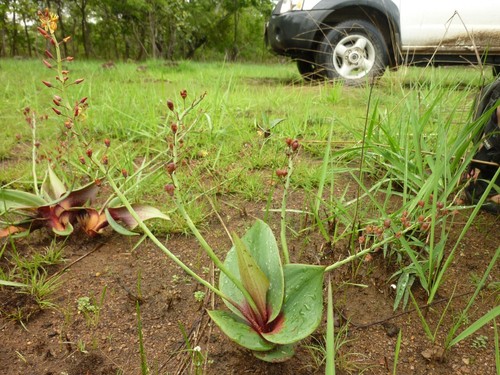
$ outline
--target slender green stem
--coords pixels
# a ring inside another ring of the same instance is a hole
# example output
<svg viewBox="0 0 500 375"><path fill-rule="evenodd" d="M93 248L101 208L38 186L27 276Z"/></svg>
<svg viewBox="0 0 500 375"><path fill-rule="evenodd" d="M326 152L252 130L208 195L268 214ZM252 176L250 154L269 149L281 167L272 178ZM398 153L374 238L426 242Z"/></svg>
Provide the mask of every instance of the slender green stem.
<svg viewBox="0 0 500 375"><path fill-rule="evenodd" d="M395 236L394 235L386 238L381 241L374 244L368 248L350 256L329 266L325 268L325 272L331 271L339 267L367 254L373 251L374 249L379 248L383 245L393 240ZM407 232L413 230L418 224L413 224L400 233L403 235Z"/></svg>
<svg viewBox="0 0 500 375"><path fill-rule="evenodd" d="M285 264L290 263L289 254L286 236L286 227L287 229L286 220L286 211L288 194L290 187L291 176L294 168L293 161L293 156L289 154L288 161L288 166L285 184L283 193L281 209L281 229L280 233L284 263Z"/></svg>
<svg viewBox="0 0 500 375"><path fill-rule="evenodd" d="M190 276L217 295L232 304L236 306L234 302L227 296L218 289L195 273L166 247L149 229L135 211L126 197L120 190L112 178L108 177L108 182L115 193L120 199L124 205L128 210L139 226L153 243L171 259ZM101 166L101 171L105 173L107 171Z"/></svg>
<svg viewBox="0 0 500 375"><path fill-rule="evenodd" d="M191 231L205 251L212 261L214 262L215 266L229 278L241 292L246 300L254 311L259 311L255 302L240 280L234 276L234 274L227 269L223 263L217 256L214 251L199 231L189 215L186 211L179 193L177 192L179 184L174 172L172 175L172 179L176 188L174 194L174 202L179 212L185 220Z"/></svg>
<svg viewBox="0 0 500 375"><path fill-rule="evenodd" d="M32 141L32 168L33 182L34 190L36 195L39 195L38 180L36 170L37 149L36 142L36 117L35 113L32 113L31 116Z"/></svg>

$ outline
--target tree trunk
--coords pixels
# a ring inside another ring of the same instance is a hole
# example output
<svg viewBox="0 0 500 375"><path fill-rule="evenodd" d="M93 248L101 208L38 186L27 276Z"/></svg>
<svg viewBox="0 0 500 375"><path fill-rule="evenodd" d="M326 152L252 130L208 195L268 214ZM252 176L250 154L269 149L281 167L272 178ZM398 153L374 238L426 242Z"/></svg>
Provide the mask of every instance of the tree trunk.
<svg viewBox="0 0 500 375"><path fill-rule="evenodd" d="M24 26L25 37L26 37L27 42L28 54L31 59L32 56L32 52L31 39L29 35L28 28L26 21L26 18L24 13L23 12L22 18Z"/></svg>
<svg viewBox="0 0 500 375"><path fill-rule="evenodd" d="M6 57L7 55L8 35L6 18L6 14L4 11L0 16L1 27L0 32L0 57ZM5 4L5 8L3 9L8 9L9 3L9 1L7 0Z"/></svg>
<svg viewBox="0 0 500 375"><path fill-rule="evenodd" d="M17 33L16 16L16 12L14 11L12 15L12 27L13 33L12 31L11 46L11 56L14 57L17 53Z"/></svg>
<svg viewBox="0 0 500 375"><path fill-rule="evenodd" d="M81 20L82 39L84 50L85 57L89 59L91 51L90 42L89 27L86 19L87 15L87 0L80 0L80 2L76 4L80 11L81 15Z"/></svg>
<svg viewBox="0 0 500 375"><path fill-rule="evenodd" d="M170 24L169 31L169 39L167 51L166 55L166 59L173 60L175 51L176 41L176 33L177 29L174 25Z"/></svg>
<svg viewBox="0 0 500 375"><path fill-rule="evenodd" d="M65 27L63 21L62 13L61 8L62 10L62 4L61 0L59 0L56 2L57 6L57 14L59 18L59 22L58 20L59 25L62 35L63 38L68 36L66 32ZM67 43L63 43L63 46L64 56L68 56L68 50Z"/></svg>
<svg viewBox="0 0 500 375"><path fill-rule="evenodd" d="M157 47L157 37L156 18L154 13L154 9L153 9L148 12L150 34L151 52L152 58L155 59L159 56L159 51Z"/></svg>

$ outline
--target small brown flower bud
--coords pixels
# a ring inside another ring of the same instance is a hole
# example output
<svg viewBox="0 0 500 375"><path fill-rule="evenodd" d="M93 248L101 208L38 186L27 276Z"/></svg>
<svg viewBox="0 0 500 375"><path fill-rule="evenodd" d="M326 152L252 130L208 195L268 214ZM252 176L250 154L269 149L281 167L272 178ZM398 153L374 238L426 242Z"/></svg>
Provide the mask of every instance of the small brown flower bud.
<svg viewBox="0 0 500 375"><path fill-rule="evenodd" d="M401 232L397 232L396 234L395 232L395 237L398 238L400 238L402 234Z"/></svg>
<svg viewBox="0 0 500 375"><path fill-rule="evenodd" d="M82 104L83 104L87 101L88 97L85 97L81 99L79 103Z"/></svg>
<svg viewBox="0 0 500 375"><path fill-rule="evenodd" d="M109 138L105 138L107 139L104 139L104 143L106 147L110 147L110 144L111 142Z"/></svg>
<svg viewBox="0 0 500 375"><path fill-rule="evenodd" d="M75 106L74 113L74 117L77 117L78 116L80 112L80 108L77 106Z"/></svg>
<svg viewBox="0 0 500 375"><path fill-rule="evenodd" d="M420 223L424 222L425 218L423 215L419 215L418 219L417 219Z"/></svg>
<svg viewBox="0 0 500 375"><path fill-rule="evenodd" d="M176 123L172 123L171 125L171 129L174 134L176 134L178 130L178 125Z"/></svg>
<svg viewBox="0 0 500 375"><path fill-rule="evenodd" d="M76 80L75 79L74 84L75 84L77 85L83 82L85 80L82 78L80 78Z"/></svg>
<svg viewBox="0 0 500 375"><path fill-rule="evenodd" d="M437 208L441 210L444 208L444 203L442 202L437 202Z"/></svg>
<svg viewBox="0 0 500 375"><path fill-rule="evenodd" d="M46 50L45 49L44 55L45 53L45 56L51 59L54 59L54 57L50 51Z"/></svg>
<svg viewBox="0 0 500 375"><path fill-rule="evenodd" d="M69 70L63 70L60 72L64 75L68 75L69 74Z"/></svg>
<svg viewBox="0 0 500 375"><path fill-rule="evenodd" d="M82 164L86 164L86 161L84 157L82 155L81 157L80 155L79 160L81 163Z"/></svg>
<svg viewBox="0 0 500 375"><path fill-rule="evenodd" d="M71 40L71 36L66 36L68 37L63 38L63 42L66 43L70 41Z"/></svg>
<svg viewBox="0 0 500 375"><path fill-rule="evenodd" d="M106 155L104 155L102 159L102 164L104 165L108 165L109 161L108 156Z"/></svg>
<svg viewBox="0 0 500 375"><path fill-rule="evenodd" d="M53 99L53 103L57 106L60 106L61 105L60 101L58 101L55 99Z"/></svg>
<svg viewBox="0 0 500 375"><path fill-rule="evenodd" d="M68 130L72 128L72 122L70 120L66 120L64 124L65 126Z"/></svg>
<svg viewBox="0 0 500 375"><path fill-rule="evenodd" d="M42 83L46 86L50 88L54 87L53 86L50 82L46 81L42 81Z"/></svg>
<svg viewBox="0 0 500 375"><path fill-rule="evenodd" d="M298 149L300 145L298 141L299 140L294 140L291 144L291 146L290 146L292 150L293 151L297 151L297 149Z"/></svg>
<svg viewBox="0 0 500 375"><path fill-rule="evenodd" d="M43 37L47 37L49 36L47 32L42 28L41 27L37 27L37 29L39 32Z"/></svg>
<svg viewBox="0 0 500 375"><path fill-rule="evenodd" d="M173 196L174 195L175 187L173 184L169 183L164 186L164 191L171 196Z"/></svg>
<svg viewBox="0 0 500 375"><path fill-rule="evenodd" d="M68 56L67 58L66 56L66 61L70 62L74 60L74 57L70 56Z"/></svg>
<svg viewBox="0 0 500 375"><path fill-rule="evenodd" d="M99 187L102 185L102 180L98 178L96 178L94 182L96 186L100 186Z"/></svg>
<svg viewBox="0 0 500 375"><path fill-rule="evenodd" d="M121 172L123 177L126 178L128 177L128 171L126 169L122 169Z"/></svg>
<svg viewBox="0 0 500 375"><path fill-rule="evenodd" d="M421 225L421 229L424 231L427 231L428 230L430 226L429 222L423 222Z"/></svg>
<svg viewBox="0 0 500 375"><path fill-rule="evenodd" d="M93 150L89 148L89 149L86 150L86 155L90 158L92 157L93 151Z"/></svg>
<svg viewBox="0 0 500 375"><path fill-rule="evenodd" d="M166 167L167 172L169 175L173 175L171 174L176 170L176 166L175 163L171 162L172 163L168 163Z"/></svg>
<svg viewBox="0 0 500 375"><path fill-rule="evenodd" d="M418 206L422 208L424 207L425 203L423 200L421 200L418 202Z"/></svg>
<svg viewBox="0 0 500 375"><path fill-rule="evenodd" d="M385 219L384 222L384 226L386 229L390 227L391 225L391 220L389 219Z"/></svg>
<svg viewBox="0 0 500 375"><path fill-rule="evenodd" d="M180 96L181 96L183 100L185 100L187 96L187 91L184 89L180 91Z"/></svg>
<svg viewBox="0 0 500 375"><path fill-rule="evenodd" d="M277 169L276 171L276 175L281 178L283 178L287 176L288 172L286 169Z"/></svg>
<svg viewBox="0 0 500 375"><path fill-rule="evenodd" d="M63 113L61 111L56 108L52 108L52 109L57 115L61 115Z"/></svg>
<svg viewBox="0 0 500 375"><path fill-rule="evenodd" d="M174 111L174 105L173 101L169 99L168 101L167 99L167 107L168 107L170 111Z"/></svg>
<svg viewBox="0 0 500 375"><path fill-rule="evenodd" d="M293 141L291 138L286 138L285 141L288 146L292 146L291 145Z"/></svg>
<svg viewBox="0 0 500 375"><path fill-rule="evenodd" d="M43 63L47 68L52 69L52 65L47 61L46 60L42 60Z"/></svg>
<svg viewBox="0 0 500 375"><path fill-rule="evenodd" d="M363 244L365 241L366 240L365 236L361 235L358 239L359 244Z"/></svg>

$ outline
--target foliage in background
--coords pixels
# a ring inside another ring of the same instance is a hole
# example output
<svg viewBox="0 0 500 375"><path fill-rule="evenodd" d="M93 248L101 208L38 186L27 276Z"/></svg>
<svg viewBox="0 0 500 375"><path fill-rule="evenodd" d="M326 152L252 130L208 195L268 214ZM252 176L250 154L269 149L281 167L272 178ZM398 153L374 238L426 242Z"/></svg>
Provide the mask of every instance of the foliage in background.
<svg viewBox="0 0 500 375"><path fill-rule="evenodd" d="M210 0L184 1L156 0L127 0L77 1L59 0L54 2L30 0L7 0L0 3L0 57L27 56L32 57L37 55L37 51L40 47L35 40L36 9L47 7L53 8L60 21L59 26L62 37L72 34L76 42L70 46L63 46L66 55L110 60L181 59L197 57L203 50L203 56L211 55L235 61L240 55L247 59L260 60L265 54L263 35L263 26L273 4L268 0L227 0L214 2Z"/></svg>

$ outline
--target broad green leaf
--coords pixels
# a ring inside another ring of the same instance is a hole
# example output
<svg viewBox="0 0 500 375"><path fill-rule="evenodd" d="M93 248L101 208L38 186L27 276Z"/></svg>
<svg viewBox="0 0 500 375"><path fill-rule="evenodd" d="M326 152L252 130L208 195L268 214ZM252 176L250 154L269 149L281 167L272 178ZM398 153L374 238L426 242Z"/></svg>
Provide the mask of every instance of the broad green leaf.
<svg viewBox="0 0 500 375"><path fill-rule="evenodd" d="M27 287L27 285L22 283L9 281L0 279L0 285L6 286L17 287Z"/></svg>
<svg viewBox="0 0 500 375"><path fill-rule="evenodd" d="M155 207L137 204L132 205L132 207L137 214L141 220L146 220L150 219L157 218L165 220L170 220L170 218ZM139 224L136 221L132 216L126 207L118 207L116 208L108 208L107 210L113 219L122 221L128 228L133 229Z"/></svg>
<svg viewBox="0 0 500 375"><path fill-rule="evenodd" d="M257 220L241 239L246 246L249 252L260 268L269 280L269 289L267 295L267 303L270 314L269 322L273 321L281 311L284 295L284 286L283 271L277 243L271 228L263 221ZM221 274L219 284L221 291L238 304L243 305L245 301L243 295L229 279L223 274ZM238 265L238 258L234 245L226 256L224 263L228 270L238 278L241 279ZM241 316L240 312L231 304L224 301L227 307L236 314Z"/></svg>
<svg viewBox="0 0 500 375"><path fill-rule="evenodd" d="M47 176L43 182L41 188L44 198L48 201L54 201L62 197L66 192L66 188L64 184L57 176L49 165L47 172Z"/></svg>
<svg viewBox="0 0 500 375"><path fill-rule="evenodd" d="M274 348L275 345L265 340L253 329L238 316L230 312L217 310L208 312L210 317L229 338L238 344L253 351L268 351Z"/></svg>
<svg viewBox="0 0 500 375"><path fill-rule="evenodd" d="M293 357L295 353L294 345L277 345L274 349L267 351L262 352L258 352L254 351L253 353L255 357L261 360L272 363L279 363L284 362Z"/></svg>
<svg viewBox="0 0 500 375"><path fill-rule="evenodd" d="M284 266L285 288L285 295L284 304L282 309L283 317L283 323L278 326L273 332L261 334L265 339L271 342L284 345L296 342L310 335L317 327L321 321L323 308L323 279L325 267L321 266L300 264L288 264Z"/></svg>
<svg viewBox="0 0 500 375"><path fill-rule="evenodd" d="M139 235L138 233L130 231L116 222L110 214L108 209L105 209L105 212L106 218L110 226L118 233L122 235L133 236Z"/></svg>
<svg viewBox="0 0 500 375"><path fill-rule="evenodd" d="M268 279L249 252L244 242L235 234L233 234L233 242L236 249L241 280L245 289L247 290L255 303L258 311L254 311L266 320L267 318L267 306L266 298L270 283Z"/></svg>
<svg viewBox="0 0 500 375"><path fill-rule="evenodd" d="M14 209L32 208L42 206L48 204L42 198L34 194L22 191L9 189L0 189L0 213L6 212L6 211Z"/></svg>

